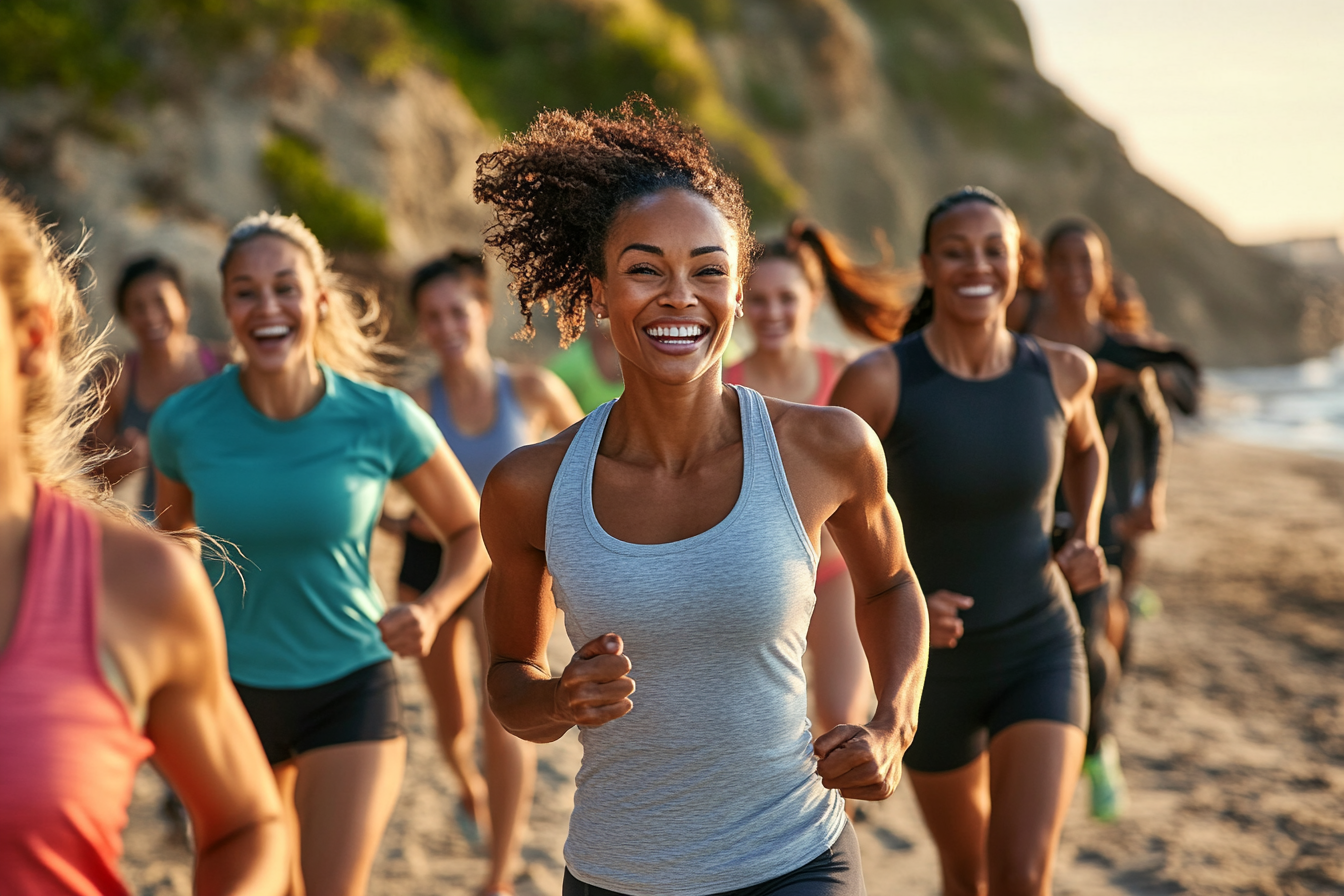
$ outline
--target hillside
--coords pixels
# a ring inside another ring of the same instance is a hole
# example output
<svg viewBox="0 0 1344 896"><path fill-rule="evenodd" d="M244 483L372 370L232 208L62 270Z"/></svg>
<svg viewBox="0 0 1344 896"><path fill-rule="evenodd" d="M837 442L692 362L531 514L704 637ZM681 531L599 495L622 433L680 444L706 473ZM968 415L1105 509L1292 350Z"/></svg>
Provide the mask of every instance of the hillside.
<svg viewBox="0 0 1344 896"><path fill-rule="evenodd" d="M448 243L474 243L485 216L469 199L475 158L505 131L520 128L541 106L609 107L630 90L645 90L700 123L748 188L759 226L767 232L800 208L866 247L875 226L885 230L900 260L913 261L922 214L936 196L965 182L980 182L1002 193L1038 231L1060 214L1087 213L1110 232L1120 265L1136 275L1160 327L1221 365L1281 362L1322 346L1301 339L1304 308L1319 343L1334 311L1305 280L1274 260L1232 244L1202 216L1133 170L1116 138L1037 73L1023 19L1012 0L459 0L248 0L198 5L178 0L15 0L0 17L0 173L17 183L73 235L83 220L94 232L95 301L105 319L108 284L128 254L157 248L188 267L202 331L219 333L214 262L228 225L260 207L298 210L351 268L392 280Z"/></svg>

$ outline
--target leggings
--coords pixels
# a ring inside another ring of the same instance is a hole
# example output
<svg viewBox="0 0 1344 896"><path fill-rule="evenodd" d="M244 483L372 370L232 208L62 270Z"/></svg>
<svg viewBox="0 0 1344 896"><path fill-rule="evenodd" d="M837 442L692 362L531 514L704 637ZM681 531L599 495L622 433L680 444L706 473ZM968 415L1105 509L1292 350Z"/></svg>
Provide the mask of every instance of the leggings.
<svg viewBox="0 0 1344 896"><path fill-rule="evenodd" d="M844 829L832 846L804 865L780 876L754 885L726 892L716 896L866 896L858 843L852 826L847 821ZM566 868L563 881L562 896L621 896L621 894L579 881Z"/></svg>

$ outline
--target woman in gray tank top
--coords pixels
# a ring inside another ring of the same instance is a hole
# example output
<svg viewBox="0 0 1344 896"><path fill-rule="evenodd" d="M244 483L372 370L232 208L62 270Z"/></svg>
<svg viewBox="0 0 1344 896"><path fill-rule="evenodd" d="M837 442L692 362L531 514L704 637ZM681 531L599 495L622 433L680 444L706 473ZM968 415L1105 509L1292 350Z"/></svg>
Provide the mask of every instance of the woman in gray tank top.
<svg viewBox="0 0 1344 896"><path fill-rule="evenodd" d="M906 757L917 798L941 856L944 891L949 896L1048 894L1059 833L1082 765L1088 709L1087 681L1077 617L1068 590L1096 588L1106 571L1097 540L1106 457L1091 400L1095 365L1077 348L1016 336L1005 328L1005 310L1015 294L1020 256L1017 220L1000 198L982 188L966 188L943 199L927 216L921 260L926 285L910 324L928 323L921 331L859 359L842 377L831 400L860 414L884 437L892 495L911 524L910 553L929 592L932 650L920 730ZM1050 542L1054 495L1062 474L1063 489L1078 522L1066 545L1055 555Z"/></svg>
<svg viewBox="0 0 1344 896"><path fill-rule="evenodd" d="M566 895L703 896L728 892L851 896L865 892L857 847L840 798L883 799L893 792L914 729L927 653L927 625L922 596L906 557L899 519L887 493L881 449L871 431L852 413L767 400L749 389L722 384L721 368L753 246L742 188L715 164L704 138L640 97L608 115L545 112L528 131L480 161L475 191L498 215L486 239L512 269L525 320L543 299L555 306L566 342L582 329L587 311L608 321L626 385L624 395L551 440L517 450L495 468L484 490L484 519L494 570L487 586L486 617L493 658L488 684L492 707L507 729L531 741L552 742L577 724L584 753L566 850ZM868 725L843 725L812 739L802 662L822 527L830 530L855 579L857 623L878 693L878 710ZM558 604L577 652L559 677L552 677L545 655Z"/></svg>

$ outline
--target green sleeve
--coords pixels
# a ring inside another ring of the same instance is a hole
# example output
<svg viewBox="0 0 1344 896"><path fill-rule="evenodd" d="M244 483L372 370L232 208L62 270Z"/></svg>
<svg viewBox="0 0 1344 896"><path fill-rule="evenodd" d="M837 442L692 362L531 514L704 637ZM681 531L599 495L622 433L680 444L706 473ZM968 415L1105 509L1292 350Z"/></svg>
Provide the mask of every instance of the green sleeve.
<svg viewBox="0 0 1344 896"><path fill-rule="evenodd" d="M178 455L179 439L174 425L176 405L170 398L152 415L148 435L152 463L156 469L175 482L183 482Z"/></svg>
<svg viewBox="0 0 1344 896"><path fill-rule="evenodd" d="M400 479L415 471L433 455L443 439L437 426L429 415L424 411L404 392L391 390L392 418L390 427L389 454L391 478Z"/></svg>

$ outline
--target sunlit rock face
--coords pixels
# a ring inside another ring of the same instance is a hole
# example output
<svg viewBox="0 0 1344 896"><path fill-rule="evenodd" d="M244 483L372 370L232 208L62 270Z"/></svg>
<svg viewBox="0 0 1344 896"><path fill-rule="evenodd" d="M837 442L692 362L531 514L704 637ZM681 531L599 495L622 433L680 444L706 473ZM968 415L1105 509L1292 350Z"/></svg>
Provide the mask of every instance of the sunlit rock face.
<svg viewBox="0 0 1344 896"><path fill-rule="evenodd" d="M108 295L125 258L150 249L174 256L186 267L201 333L222 335L215 264L228 226L260 208L293 208L296 196L321 199L310 221L333 232L343 264L393 288L413 265L451 245L477 245L487 216L469 197L476 156L545 105L609 107L631 89L645 90L699 122L746 185L762 236L776 232L795 208L846 235L862 256L878 227L901 262L914 263L924 213L937 197L966 183L982 183L1003 195L1038 236L1060 216L1085 214L1111 236L1118 265L1136 278L1157 326L1219 366L1286 362L1344 337L1344 305L1337 294L1272 257L1233 245L1206 218L1134 170L1114 134L1090 118L1037 72L1023 16L1011 0L471 0L443 5L414 0L372 0L324 7L338 22L295 52L274 35L181 64L182 50L140 39L133 47L154 73L154 91L126 90L109 102L90 105L87 90L39 85L0 90L0 173L15 181L75 239L82 219L91 230L97 283L90 292L101 320L109 317ZM821 319L822 338L841 338L835 319Z"/></svg>

